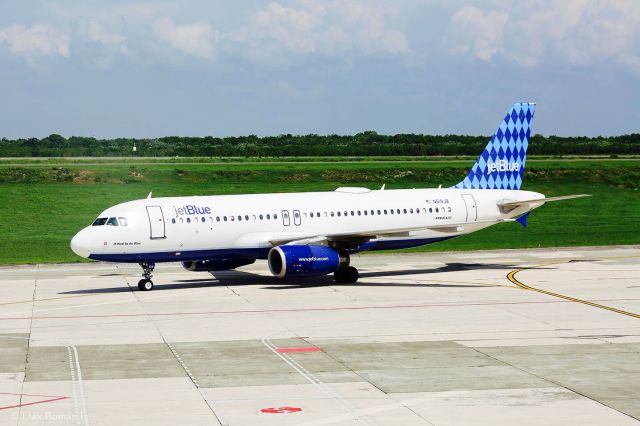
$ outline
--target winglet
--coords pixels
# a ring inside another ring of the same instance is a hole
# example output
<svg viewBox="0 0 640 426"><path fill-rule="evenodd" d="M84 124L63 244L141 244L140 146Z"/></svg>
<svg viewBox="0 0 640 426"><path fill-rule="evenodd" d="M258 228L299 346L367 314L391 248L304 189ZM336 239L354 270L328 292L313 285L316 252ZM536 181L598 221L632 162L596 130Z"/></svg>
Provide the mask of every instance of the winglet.
<svg viewBox="0 0 640 426"><path fill-rule="evenodd" d="M516 219L517 222L521 224L523 228L526 228L527 226L527 217L529 216L530 212L527 212Z"/></svg>

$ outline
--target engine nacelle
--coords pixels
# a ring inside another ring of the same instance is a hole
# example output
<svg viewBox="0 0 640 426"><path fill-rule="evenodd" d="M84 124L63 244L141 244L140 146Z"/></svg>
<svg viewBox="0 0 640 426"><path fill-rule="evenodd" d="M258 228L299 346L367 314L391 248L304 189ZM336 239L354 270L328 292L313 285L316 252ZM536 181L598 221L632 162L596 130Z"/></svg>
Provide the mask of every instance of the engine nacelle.
<svg viewBox="0 0 640 426"><path fill-rule="evenodd" d="M272 248L268 254L268 263L271 273L277 277L281 278L295 276L305 276L324 275L332 273L341 267L348 267L349 260L349 256L341 256L338 252L331 248L325 246L311 245L284 245Z"/></svg>
<svg viewBox="0 0 640 426"><path fill-rule="evenodd" d="M256 259L238 258L228 258L226 259L213 259L198 261L190 261L182 262L182 266L189 271L221 271L234 269L246 265L254 263Z"/></svg>

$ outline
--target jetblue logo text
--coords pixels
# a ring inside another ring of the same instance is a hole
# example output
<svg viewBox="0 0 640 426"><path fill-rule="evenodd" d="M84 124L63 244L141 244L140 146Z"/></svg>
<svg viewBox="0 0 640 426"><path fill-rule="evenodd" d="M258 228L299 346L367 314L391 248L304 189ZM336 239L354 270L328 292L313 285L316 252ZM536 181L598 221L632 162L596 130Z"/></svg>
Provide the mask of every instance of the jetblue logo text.
<svg viewBox="0 0 640 426"><path fill-rule="evenodd" d="M520 167L519 163L510 163L505 159L500 159L493 163L488 163L487 168L489 173L496 172L519 171Z"/></svg>
<svg viewBox="0 0 640 426"><path fill-rule="evenodd" d="M174 207L175 213L176 211L176 216L184 215L211 214L211 211L210 207L201 207L194 205L186 205L182 207Z"/></svg>

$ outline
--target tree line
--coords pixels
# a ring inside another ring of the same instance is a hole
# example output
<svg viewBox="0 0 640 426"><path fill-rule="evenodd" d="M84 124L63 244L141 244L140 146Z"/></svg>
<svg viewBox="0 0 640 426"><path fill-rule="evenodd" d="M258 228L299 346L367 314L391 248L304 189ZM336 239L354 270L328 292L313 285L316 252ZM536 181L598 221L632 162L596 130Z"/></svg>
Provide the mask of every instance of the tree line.
<svg viewBox="0 0 640 426"><path fill-rule="evenodd" d="M289 134L261 137L254 135L235 137L188 137L172 136L153 139L137 139L129 138L101 139L74 136L67 138L55 133L44 138L0 139L0 157L67 157L86 156L90 157L107 156L172 156L189 157L194 156L217 157L332 156L448 156L477 155L487 144L489 136L404 134L382 135L371 130L353 135L293 135ZM535 135L531 137L529 155L621 155L640 154L640 133L610 137L567 137Z"/></svg>

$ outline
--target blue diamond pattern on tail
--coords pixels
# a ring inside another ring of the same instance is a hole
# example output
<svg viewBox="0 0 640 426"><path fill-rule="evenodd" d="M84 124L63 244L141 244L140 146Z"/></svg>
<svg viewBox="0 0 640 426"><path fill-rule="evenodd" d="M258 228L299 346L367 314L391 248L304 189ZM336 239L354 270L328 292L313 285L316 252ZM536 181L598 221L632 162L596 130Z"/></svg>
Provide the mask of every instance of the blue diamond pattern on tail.
<svg viewBox="0 0 640 426"><path fill-rule="evenodd" d="M469 189L510 189L519 190L522 183L527 151L533 118L535 113L535 103L516 103L506 115L485 149L469 172L466 178L452 188Z"/></svg>

